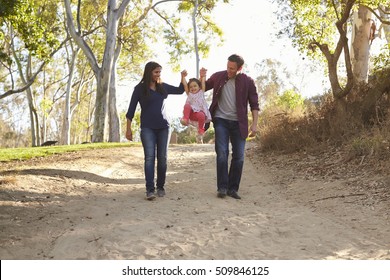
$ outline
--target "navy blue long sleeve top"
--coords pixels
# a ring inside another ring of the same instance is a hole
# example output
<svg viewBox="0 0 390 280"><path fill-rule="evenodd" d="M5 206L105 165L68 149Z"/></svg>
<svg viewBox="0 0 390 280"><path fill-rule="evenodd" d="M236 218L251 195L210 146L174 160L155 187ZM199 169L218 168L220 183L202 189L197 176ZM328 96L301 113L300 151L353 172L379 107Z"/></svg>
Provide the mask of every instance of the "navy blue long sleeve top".
<svg viewBox="0 0 390 280"><path fill-rule="evenodd" d="M133 92L129 106L126 116L127 119L132 120L134 116L138 102L140 104L141 108L140 124L141 128L145 128L158 129L169 127L169 123L167 119L166 108L165 103L169 94L183 94L184 90L184 87L182 83L177 87L164 83L162 83L165 93L160 93L151 89L150 88L150 93L148 96L144 96L144 89L145 85L142 83L136 85Z"/></svg>

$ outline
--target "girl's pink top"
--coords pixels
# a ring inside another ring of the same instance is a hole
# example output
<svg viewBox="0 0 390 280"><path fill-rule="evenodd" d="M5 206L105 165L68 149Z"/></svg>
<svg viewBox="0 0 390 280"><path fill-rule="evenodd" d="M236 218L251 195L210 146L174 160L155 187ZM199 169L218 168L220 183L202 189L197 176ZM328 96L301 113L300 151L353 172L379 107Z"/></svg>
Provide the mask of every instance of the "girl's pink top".
<svg viewBox="0 0 390 280"><path fill-rule="evenodd" d="M191 105L191 107L194 112L198 112L201 111L205 114L206 118L206 122L210 122L211 120L211 115L208 108L208 105L205 99L204 95L204 91L200 90L196 93L188 93L186 103Z"/></svg>

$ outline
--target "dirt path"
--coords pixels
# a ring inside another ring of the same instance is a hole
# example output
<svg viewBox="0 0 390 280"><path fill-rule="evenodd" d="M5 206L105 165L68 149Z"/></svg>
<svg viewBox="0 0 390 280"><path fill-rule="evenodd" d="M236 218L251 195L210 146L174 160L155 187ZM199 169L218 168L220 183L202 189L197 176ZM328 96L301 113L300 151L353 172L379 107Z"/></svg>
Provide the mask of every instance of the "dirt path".
<svg viewBox="0 0 390 280"><path fill-rule="evenodd" d="M85 151L15 164L3 164L0 173L3 182L0 186L0 259L390 259L390 225L388 200L374 205L355 203L361 194L352 195L345 178L329 181L297 176L294 170L280 169L276 163L254 161L253 150L248 150L240 192L242 200L216 198L215 154L213 145L175 145L170 147L166 197L151 202L144 199L143 159L142 147L138 147Z"/></svg>

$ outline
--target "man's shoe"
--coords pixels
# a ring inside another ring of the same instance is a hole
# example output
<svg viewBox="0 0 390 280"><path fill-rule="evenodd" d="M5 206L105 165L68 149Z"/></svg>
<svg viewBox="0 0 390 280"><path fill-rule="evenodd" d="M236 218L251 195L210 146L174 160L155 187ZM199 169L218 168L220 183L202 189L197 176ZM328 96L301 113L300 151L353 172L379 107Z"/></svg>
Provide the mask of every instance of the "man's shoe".
<svg viewBox="0 0 390 280"><path fill-rule="evenodd" d="M241 199L241 197L236 193L238 192L232 191L230 192L228 192L227 195L233 198L237 199Z"/></svg>
<svg viewBox="0 0 390 280"><path fill-rule="evenodd" d="M147 200L154 200L156 197L154 193L155 192L147 192L146 197Z"/></svg>
<svg viewBox="0 0 390 280"><path fill-rule="evenodd" d="M158 189L157 192L157 196L160 197L164 197L165 195L166 194L164 189Z"/></svg>
<svg viewBox="0 0 390 280"><path fill-rule="evenodd" d="M227 191L225 190L218 190L217 197L221 198L225 198L227 194Z"/></svg>

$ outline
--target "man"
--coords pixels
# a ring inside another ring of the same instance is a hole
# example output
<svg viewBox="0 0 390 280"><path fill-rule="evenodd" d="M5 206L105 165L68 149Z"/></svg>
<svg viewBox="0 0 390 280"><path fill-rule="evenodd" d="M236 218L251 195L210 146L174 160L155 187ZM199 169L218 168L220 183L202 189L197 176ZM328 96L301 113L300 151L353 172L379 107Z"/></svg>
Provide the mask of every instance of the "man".
<svg viewBox="0 0 390 280"><path fill-rule="evenodd" d="M249 137L255 136L257 131L257 126L259 106L257 92L255 84L252 78L241 72L244 62L243 57L233 54L228 59L227 66L227 70L214 73L206 82L206 91L213 88L213 96L210 111L215 131L215 149L217 157L217 196L222 199L227 195L236 199L241 199L238 193L244 162L245 145L248 134L248 103L251 111L253 121L250 130ZM228 168L229 146L230 141L232 148L232 157L229 170ZM202 68L200 71L200 76L206 76L207 69Z"/></svg>

